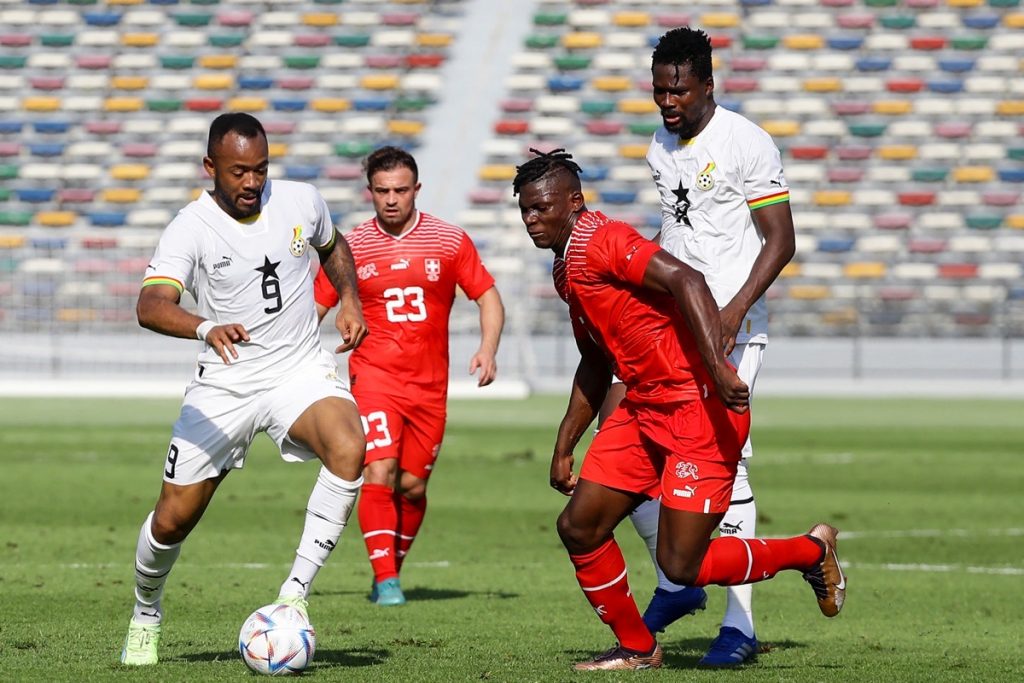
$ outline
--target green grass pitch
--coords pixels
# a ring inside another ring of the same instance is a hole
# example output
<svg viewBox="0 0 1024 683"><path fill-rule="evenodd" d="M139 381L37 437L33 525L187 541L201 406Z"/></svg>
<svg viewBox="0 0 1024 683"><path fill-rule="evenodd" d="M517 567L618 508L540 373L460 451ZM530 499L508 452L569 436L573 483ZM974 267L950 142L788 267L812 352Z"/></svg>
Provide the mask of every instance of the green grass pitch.
<svg viewBox="0 0 1024 683"><path fill-rule="evenodd" d="M841 528L840 557L848 564L849 586L845 611L833 621L821 616L807 586L794 571L755 587L755 612L763 651L756 663L737 673L697 671L693 666L717 630L723 607L723 589L711 587L708 610L675 624L664 636L665 669L626 676L573 674L569 665L611 645L612 637L587 606L553 527L564 500L547 486L548 457L565 398L539 397L523 402L453 402L445 447L431 487L428 517L402 577L410 604L393 610L367 603L370 574L355 519L315 584L310 611L319 636L317 656L306 676L315 681L546 681L589 680L900 681L1024 681L1024 451L1024 403L1009 401L762 399L755 403L755 459L752 469L763 535L799 534L823 519ZM245 470L231 474L186 546L168 584L161 662L156 668L125 670L117 663L132 595L132 558L138 527L155 500L176 401L0 400L0 679L44 681L251 681L236 651L237 632L248 612L272 600L292 558L316 466L282 464L265 436L257 439ZM645 551L627 522L617 535L629 561L631 584L642 609L653 587L653 571Z"/></svg>

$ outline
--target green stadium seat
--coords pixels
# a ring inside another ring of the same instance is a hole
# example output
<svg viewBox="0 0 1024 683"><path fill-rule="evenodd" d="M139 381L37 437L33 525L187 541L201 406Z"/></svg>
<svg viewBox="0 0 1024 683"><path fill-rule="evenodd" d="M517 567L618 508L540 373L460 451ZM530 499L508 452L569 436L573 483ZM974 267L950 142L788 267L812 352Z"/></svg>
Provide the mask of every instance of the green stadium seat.
<svg viewBox="0 0 1024 683"><path fill-rule="evenodd" d="M780 40L778 36L766 36L744 35L742 38L742 44L745 50L771 50L776 48Z"/></svg>
<svg viewBox="0 0 1024 683"><path fill-rule="evenodd" d="M631 123L627 126L631 134L632 134L650 138L661 126L661 124L655 121L650 122L643 122Z"/></svg>
<svg viewBox="0 0 1024 683"><path fill-rule="evenodd" d="M972 35L966 36L951 37L950 41L951 47L958 50L983 50L987 47L989 40L988 36L981 36Z"/></svg>
<svg viewBox="0 0 1024 683"><path fill-rule="evenodd" d="M158 99L146 99L146 110L158 112L167 112L180 111L184 105L183 99L167 98L160 98Z"/></svg>
<svg viewBox="0 0 1024 683"><path fill-rule="evenodd" d="M320 57L316 55L285 55L283 59L285 66L292 69L316 69L320 63Z"/></svg>
<svg viewBox="0 0 1024 683"><path fill-rule="evenodd" d="M584 55L561 55L554 58L554 63L557 68L564 71L577 70L586 69L590 67L591 61L591 57Z"/></svg>
<svg viewBox="0 0 1024 683"><path fill-rule="evenodd" d="M968 228L978 230L994 230L1000 228L1003 222L1004 218L1001 214L975 214L965 216L965 222Z"/></svg>
<svg viewBox="0 0 1024 683"><path fill-rule="evenodd" d="M617 108L617 102L604 100L600 101L589 100L581 103L581 111L587 115L597 117L606 115L614 112Z"/></svg>
<svg viewBox="0 0 1024 683"><path fill-rule="evenodd" d="M559 41L559 36L554 34L534 34L527 37L525 41L525 46L531 49L547 49L555 47Z"/></svg>
<svg viewBox="0 0 1024 683"><path fill-rule="evenodd" d="M240 46L247 38L247 34L241 33L227 33L223 34L211 34L208 39L211 46L221 48L231 48Z"/></svg>
<svg viewBox="0 0 1024 683"><path fill-rule="evenodd" d="M17 178L19 174L19 167L15 164L0 164L0 180L5 180Z"/></svg>
<svg viewBox="0 0 1024 683"><path fill-rule="evenodd" d="M946 167L926 167L924 168L916 168L912 170L911 177L914 182L943 182L948 176L950 172L950 168Z"/></svg>
<svg viewBox="0 0 1024 683"><path fill-rule="evenodd" d="M14 210L0 211L0 225L11 226L27 226L31 224L34 215L32 211Z"/></svg>
<svg viewBox="0 0 1024 683"><path fill-rule="evenodd" d="M433 104L433 99L426 97L403 96L395 99L393 105L397 111L420 111Z"/></svg>
<svg viewBox="0 0 1024 683"><path fill-rule="evenodd" d="M75 34L53 33L46 33L39 36L41 45L45 47L66 47L71 46L74 42L75 38Z"/></svg>
<svg viewBox="0 0 1024 683"><path fill-rule="evenodd" d="M166 69L183 70L192 69L194 65L196 57L184 55L161 55L159 58L162 68Z"/></svg>
<svg viewBox="0 0 1024 683"><path fill-rule="evenodd" d="M911 14L898 14L896 15L884 15L878 18L880 25L884 28L894 30L903 30L911 28L916 25L916 16Z"/></svg>
<svg viewBox="0 0 1024 683"><path fill-rule="evenodd" d="M346 34L344 35L337 35L333 37L333 40L336 45L343 47L355 48L367 46L370 42L371 36L367 34Z"/></svg>
<svg viewBox="0 0 1024 683"><path fill-rule="evenodd" d="M534 15L533 20L534 25L543 26L560 26L566 24L567 20L567 14L556 12L539 12Z"/></svg>
<svg viewBox="0 0 1024 683"><path fill-rule="evenodd" d="M370 142L343 142L334 144L334 153L339 156L350 158L362 158L369 154L374 149L374 144Z"/></svg>
<svg viewBox="0 0 1024 683"><path fill-rule="evenodd" d="M173 19L179 26L194 27L204 27L210 24L213 18L212 13L198 12L182 12L173 15Z"/></svg>

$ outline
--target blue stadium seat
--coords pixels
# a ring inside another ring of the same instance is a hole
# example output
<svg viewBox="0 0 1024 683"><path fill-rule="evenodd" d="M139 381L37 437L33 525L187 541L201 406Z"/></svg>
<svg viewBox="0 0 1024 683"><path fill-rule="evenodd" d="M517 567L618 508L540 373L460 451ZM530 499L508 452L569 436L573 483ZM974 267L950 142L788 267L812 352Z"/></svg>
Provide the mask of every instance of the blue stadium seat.
<svg viewBox="0 0 1024 683"><path fill-rule="evenodd" d="M20 121L12 120L0 120L0 134L13 134L21 132L24 124Z"/></svg>
<svg viewBox="0 0 1024 683"><path fill-rule="evenodd" d="M635 202L637 197L637 191L633 190L616 190L608 189L599 191L600 198L603 203L612 204L631 204Z"/></svg>
<svg viewBox="0 0 1024 683"><path fill-rule="evenodd" d="M931 79L926 82L929 91L944 94L951 94L963 92L964 88L963 82L959 80L947 79Z"/></svg>
<svg viewBox="0 0 1024 683"><path fill-rule="evenodd" d="M98 227L120 227L126 224L127 213L114 211L97 211L86 213L91 225Z"/></svg>
<svg viewBox="0 0 1024 683"><path fill-rule="evenodd" d="M548 78L548 88L553 92L564 92L580 90L586 81L583 77L567 75L562 74Z"/></svg>
<svg viewBox="0 0 1024 683"><path fill-rule="evenodd" d="M35 132L49 134L63 134L68 132L73 124L67 121L58 121L54 120L48 121L43 121L36 121L32 123Z"/></svg>
<svg viewBox="0 0 1024 683"><path fill-rule="evenodd" d="M855 50L860 49L865 39L861 36L834 36L826 39L828 47L833 50Z"/></svg>
<svg viewBox="0 0 1024 683"><path fill-rule="evenodd" d="M831 238L820 238L818 242L818 251L829 253L842 253L851 251L856 243L856 238L850 237L835 237Z"/></svg>
<svg viewBox="0 0 1024 683"><path fill-rule="evenodd" d="M65 249L68 243L68 239L63 237L35 237L30 240L30 245L35 249L43 251L57 251Z"/></svg>
<svg viewBox="0 0 1024 683"><path fill-rule="evenodd" d="M965 58L939 58L938 65L941 70L953 73L963 73L971 71L974 67L975 63L975 59Z"/></svg>
<svg viewBox="0 0 1024 683"><path fill-rule="evenodd" d="M583 182L596 182L606 180L609 176L610 168L587 164L585 168L581 171L580 177Z"/></svg>
<svg viewBox="0 0 1024 683"><path fill-rule="evenodd" d="M15 194L20 201L31 203L51 202L56 194L56 189L44 188L29 188L23 189L15 190Z"/></svg>
<svg viewBox="0 0 1024 683"><path fill-rule="evenodd" d="M49 157L62 156L64 152L65 147L64 143L55 142L51 143L30 143L28 146L30 153L34 156Z"/></svg>
<svg viewBox="0 0 1024 683"><path fill-rule="evenodd" d="M386 97L360 97L352 99L353 108L357 111L386 111L391 105L391 99Z"/></svg>
<svg viewBox="0 0 1024 683"><path fill-rule="evenodd" d="M855 63L857 70L865 72L883 71L890 69L892 62L892 58L871 56L858 59Z"/></svg>
<svg viewBox="0 0 1024 683"><path fill-rule="evenodd" d="M1024 183L1024 168L1020 168L1016 169L998 169L998 175L1003 182L1020 183Z"/></svg>
<svg viewBox="0 0 1024 683"><path fill-rule="evenodd" d="M281 98L271 100L271 105L274 110L279 111L290 111L288 112L302 111L307 107L307 100L294 98Z"/></svg>
<svg viewBox="0 0 1024 683"><path fill-rule="evenodd" d="M962 19L963 25L968 28L982 30L989 30L995 28L1000 23L1000 19L999 15L989 14L963 14Z"/></svg>
<svg viewBox="0 0 1024 683"><path fill-rule="evenodd" d="M721 99L716 99L717 103L726 109L738 113L742 113L742 100L723 98Z"/></svg>
<svg viewBox="0 0 1024 683"><path fill-rule="evenodd" d="M91 12L84 12L82 16L87 25L105 27L118 25L122 17L121 13L104 11L93 11Z"/></svg>
<svg viewBox="0 0 1024 683"><path fill-rule="evenodd" d="M237 83L239 89L248 90L260 90L272 88L274 84L274 79L269 77L257 76L238 76Z"/></svg>
<svg viewBox="0 0 1024 683"><path fill-rule="evenodd" d="M284 169L286 179L301 181L310 181L318 178L321 173L321 167L317 165L286 165Z"/></svg>

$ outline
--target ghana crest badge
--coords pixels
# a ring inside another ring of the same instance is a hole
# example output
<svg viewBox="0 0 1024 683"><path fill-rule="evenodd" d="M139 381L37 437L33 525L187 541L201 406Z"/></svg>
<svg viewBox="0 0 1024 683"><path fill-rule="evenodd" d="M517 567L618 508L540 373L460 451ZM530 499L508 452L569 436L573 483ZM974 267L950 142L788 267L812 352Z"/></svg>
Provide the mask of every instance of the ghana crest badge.
<svg viewBox="0 0 1024 683"><path fill-rule="evenodd" d="M714 162L709 162L705 168L697 175L695 183L697 188L703 191L708 191L714 187L714 179L711 173L715 170L716 166Z"/></svg>
<svg viewBox="0 0 1024 683"><path fill-rule="evenodd" d="M291 254L296 257L301 257L306 251L308 241L302 237L302 226L299 225L293 228L293 235L289 247Z"/></svg>

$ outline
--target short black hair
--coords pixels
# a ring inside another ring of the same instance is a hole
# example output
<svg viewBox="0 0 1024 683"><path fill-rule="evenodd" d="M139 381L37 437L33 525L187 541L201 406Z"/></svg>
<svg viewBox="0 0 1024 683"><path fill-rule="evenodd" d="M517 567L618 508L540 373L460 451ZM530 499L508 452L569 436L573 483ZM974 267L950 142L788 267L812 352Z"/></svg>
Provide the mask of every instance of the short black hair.
<svg viewBox="0 0 1024 683"><path fill-rule="evenodd" d="M572 160L572 155L566 152L564 148L555 149L547 154L531 147L529 151L537 155L537 156L516 167L516 175L513 181L513 194L517 196L523 186L537 181L553 172L564 172L571 173L576 180L577 187L579 183L579 176L582 170L578 164Z"/></svg>
<svg viewBox="0 0 1024 683"><path fill-rule="evenodd" d="M214 147L222 141L225 136L232 132L248 139L260 136L266 138L266 132L259 120L249 114L241 112L234 112L218 115L211 124L208 139L207 156L213 157Z"/></svg>
<svg viewBox="0 0 1024 683"><path fill-rule="evenodd" d="M414 158L409 152L394 146L384 146L374 151L366 157L363 163L368 185L372 184L372 176L379 171L390 171L403 166L412 171L414 182L418 182L418 167Z"/></svg>
<svg viewBox="0 0 1024 683"><path fill-rule="evenodd" d="M672 65L679 66L688 65L692 74L700 80L704 81L712 77L712 63L711 59L712 47L710 39L704 31L686 26L673 29L661 36L652 54L652 70L655 65Z"/></svg>

